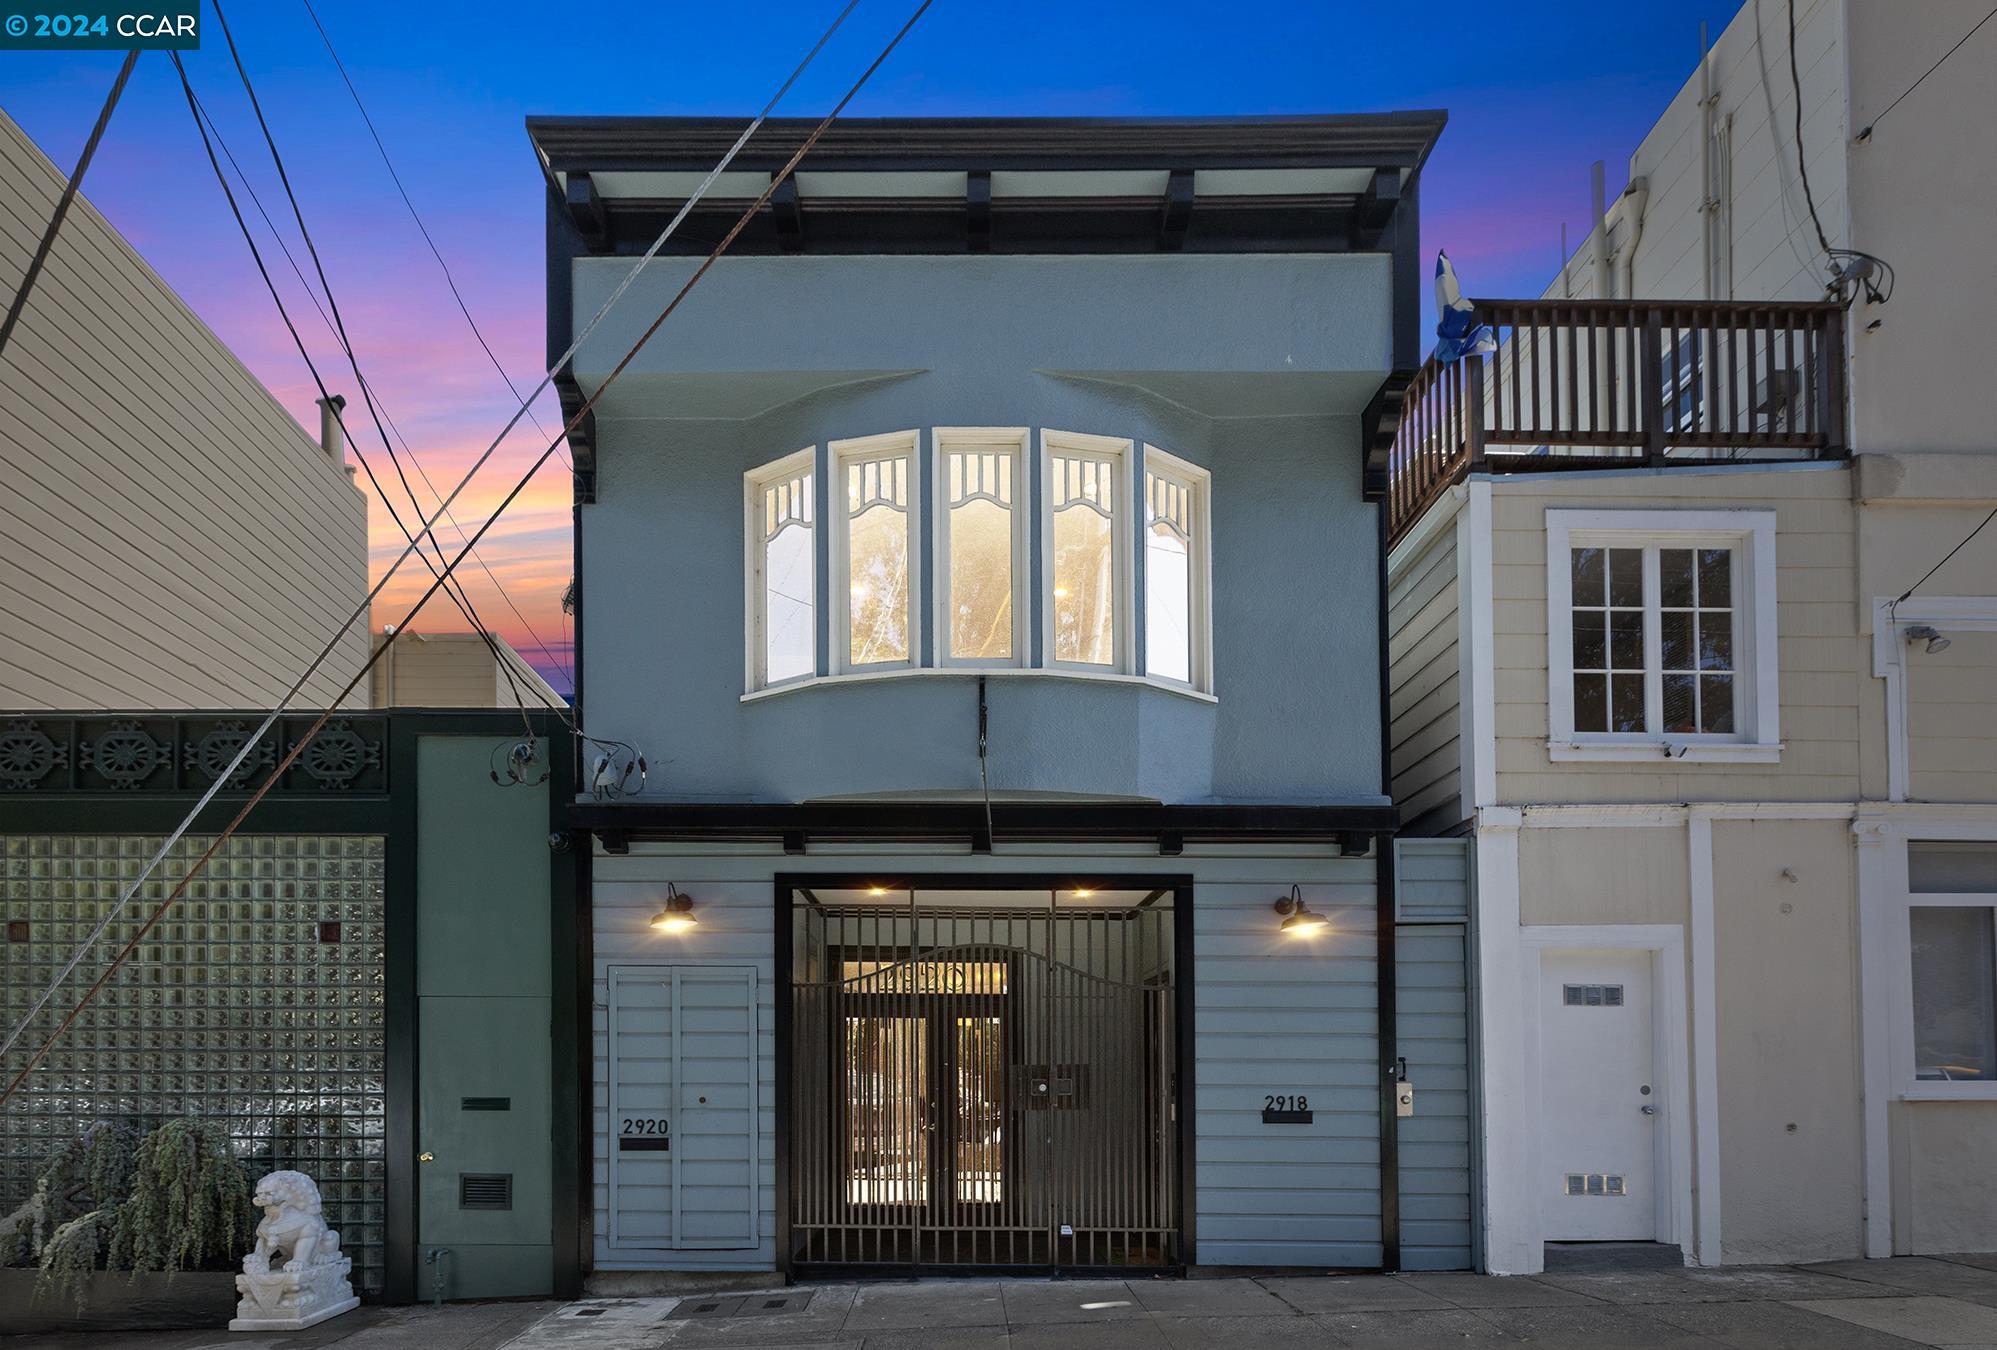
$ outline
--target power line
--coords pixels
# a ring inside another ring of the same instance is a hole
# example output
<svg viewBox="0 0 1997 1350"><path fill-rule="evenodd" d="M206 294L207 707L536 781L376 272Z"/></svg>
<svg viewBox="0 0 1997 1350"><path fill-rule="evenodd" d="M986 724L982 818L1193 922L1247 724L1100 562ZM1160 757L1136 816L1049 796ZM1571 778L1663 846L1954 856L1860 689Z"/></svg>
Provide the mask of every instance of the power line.
<svg viewBox="0 0 1997 1350"><path fill-rule="evenodd" d="M1797 53L1795 9L1795 0L1785 0L1788 34L1788 61L1794 97L1795 144L1801 182L1810 217L1821 249L1828 259L1834 260L1834 251L1817 211L1808 173L1806 152L1803 143L1803 107Z"/></svg>
<svg viewBox="0 0 1997 1350"><path fill-rule="evenodd" d="M1997 518L1997 507L1993 509L1970 533L1892 603L1896 605L1908 599L1918 587L1931 578Z"/></svg>
<svg viewBox="0 0 1997 1350"><path fill-rule="evenodd" d="M1925 81L1979 30L1993 18L1997 18L1997 8L1993 8L1925 72L1897 97L1853 138L1857 141L1865 141L1879 122Z"/></svg>
<svg viewBox="0 0 1997 1350"><path fill-rule="evenodd" d="M171 849L249 758L314 674L334 652L348 631L368 614L368 610L416 547L412 540L398 556L253 731L149 859L94 930L81 942L60 971L0 1044L0 1057L7 1053L78 966L86 952L99 941ZM432 527L485 465L531 404L577 353L661 249L815 59L857 5L857 0L850 0L777 91L701 181L568 346L551 364L536 386L425 524ZM1 1107L72 1024L76 1016L135 947L139 938L154 925L225 840L239 828L250 812L332 716L334 710L358 686L406 627L407 622L389 634L381 647L373 651L344 691L330 702L305 736L299 739L223 833L194 863L138 935L122 949L24 1069L0 1094ZM454 567L469 553L555 449L553 443L447 567ZM564 437L587 416L598 396L591 396L561 433ZM438 585L432 584L409 613L412 618L433 595ZM891 51L913 23L913 18L886 50ZM861 79L861 85L885 57L886 51ZM769 192L751 208L751 214L767 202ZM583 737L597 744L622 745ZM680 298L691 288L691 281L680 291ZM929 6L926 0L916 17ZM859 91L857 84L846 100Z"/></svg>
<svg viewBox="0 0 1997 1350"><path fill-rule="evenodd" d="M210 162L253 259L282 320L323 399L327 400L328 409L345 431L345 423L281 297L218 161L203 122L203 115L189 79L177 53L170 53ZM397 527L414 547L419 536L410 531L357 443L353 451L369 481L383 501ZM480 626L466 601L448 586L446 592L476 630ZM442 575L419 548L418 555L435 577ZM489 636L484 639L496 658L501 659ZM440 545L437 562L445 561ZM524 703L521 710L525 722Z"/></svg>
<svg viewBox="0 0 1997 1350"><path fill-rule="evenodd" d="M135 66L139 51L134 49L127 53L74 169L63 189L47 226L30 261L16 294L0 327L0 354L4 350L25 309L30 295L79 190L82 181Z"/></svg>
<svg viewBox="0 0 1997 1350"><path fill-rule="evenodd" d="M493 350L470 311L449 265L424 222L391 159L380 134L357 89L310 0L301 0L346 87L407 210L442 272L456 305L491 364L516 399L520 397L518 389ZM531 411L529 416L544 437L548 434ZM560 452L566 466L574 473L566 451Z"/></svg>
<svg viewBox="0 0 1997 1350"><path fill-rule="evenodd" d="M237 159L215 120L197 95L195 101L199 115L243 188L327 330L338 341L338 335L331 318L265 206L252 181ZM481 554L473 558L492 582L495 590L550 665L567 673L570 668L556 657L517 605ZM382 400L376 394L375 402L391 433L402 446L433 499L441 499L441 495ZM456 531L461 542L465 536L463 527L453 514L446 512L444 517Z"/></svg>
<svg viewBox="0 0 1997 1350"><path fill-rule="evenodd" d="M362 374L334 292L288 176L288 172L219 0L211 0L233 63L243 85L306 248L323 289L340 346L359 385L367 409L397 477L420 521L424 512L383 423L366 380ZM526 718L525 702L516 678L460 580L455 586L447 586L445 591L498 662L522 714L530 742L533 738L531 725ZM339 405L333 400L290 320L288 314L283 316L332 415L346 433L346 425ZM353 443L356 456L400 531L408 532L399 513L357 445ZM440 562L444 561L444 548L432 529L426 529L422 534L429 538ZM234 211L246 241L256 248L239 211ZM223 174L211 150L209 157L219 181ZM270 288L273 300L283 309L274 284ZM200 120L190 94L190 111Z"/></svg>

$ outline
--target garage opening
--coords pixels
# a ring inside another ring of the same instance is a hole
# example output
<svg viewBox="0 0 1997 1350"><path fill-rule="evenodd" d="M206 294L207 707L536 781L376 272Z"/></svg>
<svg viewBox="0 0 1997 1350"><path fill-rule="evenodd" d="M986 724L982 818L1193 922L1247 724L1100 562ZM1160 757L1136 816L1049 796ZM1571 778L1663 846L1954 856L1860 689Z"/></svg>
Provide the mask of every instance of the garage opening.
<svg viewBox="0 0 1997 1350"><path fill-rule="evenodd" d="M824 1266L1075 1268L1172 1267L1180 1263L1181 1160L1180 894L1174 888L1033 888L799 886L792 891L787 1156L789 1265Z"/></svg>

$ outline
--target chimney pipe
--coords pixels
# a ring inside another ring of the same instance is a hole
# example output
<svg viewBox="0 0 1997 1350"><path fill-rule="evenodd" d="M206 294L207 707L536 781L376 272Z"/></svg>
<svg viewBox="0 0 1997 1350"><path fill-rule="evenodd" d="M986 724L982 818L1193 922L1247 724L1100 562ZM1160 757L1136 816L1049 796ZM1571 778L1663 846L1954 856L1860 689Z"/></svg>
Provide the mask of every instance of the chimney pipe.
<svg viewBox="0 0 1997 1350"><path fill-rule="evenodd" d="M340 414L346 406L346 399L339 394L316 400L321 412L320 445L325 454L337 464L344 461L344 442Z"/></svg>
<svg viewBox="0 0 1997 1350"><path fill-rule="evenodd" d="M1609 260L1609 223L1606 217L1605 202L1605 168L1603 160L1595 160L1591 167L1591 214L1596 243L1593 252L1594 298L1598 300L1612 299Z"/></svg>

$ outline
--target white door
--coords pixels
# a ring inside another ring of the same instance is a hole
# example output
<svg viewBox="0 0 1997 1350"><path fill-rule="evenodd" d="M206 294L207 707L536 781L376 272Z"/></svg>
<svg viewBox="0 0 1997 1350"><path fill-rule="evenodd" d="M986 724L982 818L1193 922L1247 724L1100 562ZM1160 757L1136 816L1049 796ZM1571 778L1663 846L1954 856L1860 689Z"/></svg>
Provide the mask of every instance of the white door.
<svg viewBox="0 0 1997 1350"><path fill-rule="evenodd" d="M1656 1155L1665 1121L1654 1061L1650 951L1545 951L1541 955L1540 1054L1542 1100L1539 1187L1547 1241L1651 1241L1657 1236Z"/></svg>
<svg viewBox="0 0 1997 1350"><path fill-rule="evenodd" d="M635 1250L747 1249L759 1244L757 994L754 967L642 966L608 968L609 1127L610 1248Z"/></svg>

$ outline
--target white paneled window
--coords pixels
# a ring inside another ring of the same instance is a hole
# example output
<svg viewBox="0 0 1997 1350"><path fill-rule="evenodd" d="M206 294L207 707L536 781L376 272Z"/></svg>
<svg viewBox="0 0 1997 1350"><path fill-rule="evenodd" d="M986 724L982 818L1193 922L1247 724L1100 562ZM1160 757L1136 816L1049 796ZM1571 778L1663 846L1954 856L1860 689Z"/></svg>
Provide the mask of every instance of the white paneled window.
<svg viewBox="0 0 1997 1350"><path fill-rule="evenodd" d="M1211 688L1209 609L1210 577L1206 471L1147 445L1144 450L1143 547L1145 631L1144 674L1204 691Z"/></svg>
<svg viewBox="0 0 1997 1350"><path fill-rule="evenodd" d="M1772 511L1554 511L1547 512L1550 752L1553 758L1772 760L1779 752L1776 664L1775 531Z"/></svg>
<svg viewBox="0 0 1997 1350"><path fill-rule="evenodd" d="M1025 458L1028 432L1015 428L938 428L933 433L935 453L936 640L940 665L1014 666L1024 664L1027 642Z"/></svg>
<svg viewBox="0 0 1997 1350"><path fill-rule="evenodd" d="M1128 475L1130 442L1109 438L1043 431L1044 575L1044 636L1048 664L1121 672L1126 666L1130 623L1128 544L1132 515Z"/></svg>
<svg viewBox="0 0 1997 1350"><path fill-rule="evenodd" d="M833 645L836 665L845 671L913 664L920 650L914 594L917 524L915 497L916 432L910 432L832 443L834 529L832 555Z"/></svg>
<svg viewBox="0 0 1997 1350"><path fill-rule="evenodd" d="M1997 1083L1997 842L1908 842L1910 968L1913 1077L1918 1082Z"/></svg>
<svg viewBox="0 0 1997 1350"><path fill-rule="evenodd" d="M760 688L816 675L816 578L814 530L814 451L808 449L746 475L745 489L748 591L745 600L749 615L747 663L749 688Z"/></svg>

